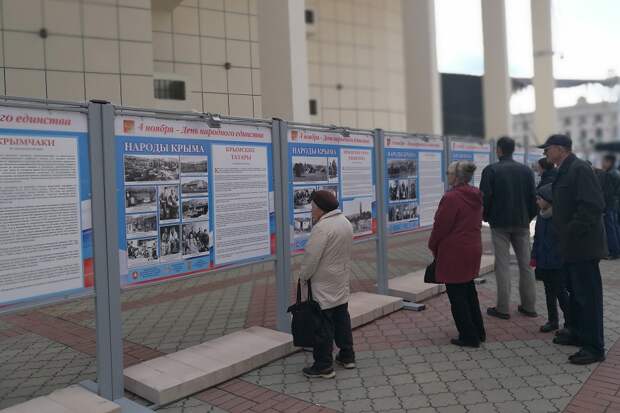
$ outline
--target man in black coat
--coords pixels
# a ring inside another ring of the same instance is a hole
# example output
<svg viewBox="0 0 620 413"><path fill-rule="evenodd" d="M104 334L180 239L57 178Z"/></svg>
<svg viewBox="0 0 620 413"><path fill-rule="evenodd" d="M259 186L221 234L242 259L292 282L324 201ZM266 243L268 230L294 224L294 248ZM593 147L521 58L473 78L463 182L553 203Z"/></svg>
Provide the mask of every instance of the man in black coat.
<svg viewBox="0 0 620 413"><path fill-rule="evenodd" d="M603 157L601 174L599 176L599 180L603 192L605 203L605 213L604 218L605 228L607 235L607 239L610 259L616 259L620 257L620 235L618 232L618 215L620 188L620 174L615 168L616 156L609 154Z"/></svg>
<svg viewBox="0 0 620 413"><path fill-rule="evenodd" d="M486 167L482 173L480 189L483 193L483 219L490 224L495 255L495 271L497 282L497 305L487 309L487 314L504 319L510 318L509 310L511 285L510 268L510 245L514 248L519 268L519 288L521 304L517 307L519 312L530 317L537 317L535 306L536 297L534 272L530 266L530 238L529 225L538 212L536 201L536 193L534 176L530 168L511 159L515 146L514 140L508 137L502 137L497 142L496 151L499 161Z"/></svg>
<svg viewBox="0 0 620 413"><path fill-rule="evenodd" d="M573 316L569 331L556 337L553 341L558 344L581 346L580 350L568 358L571 363L582 365L601 361L605 359L603 320L603 304L601 275L599 268L599 260L607 255L607 246L603 218L605 204L602 190L593 170L588 163L577 158L572 152L572 141L567 135L551 135L540 148L544 149L548 160L558 166L558 174L553 186L553 226L558 236L560 253L568 280L570 296L569 300L570 312Z"/></svg>

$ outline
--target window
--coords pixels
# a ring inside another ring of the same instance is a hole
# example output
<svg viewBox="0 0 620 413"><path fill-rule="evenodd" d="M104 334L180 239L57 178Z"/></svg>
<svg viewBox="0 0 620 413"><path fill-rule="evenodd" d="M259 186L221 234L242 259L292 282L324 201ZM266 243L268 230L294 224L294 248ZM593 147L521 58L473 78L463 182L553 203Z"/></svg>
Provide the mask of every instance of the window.
<svg viewBox="0 0 620 413"><path fill-rule="evenodd" d="M523 130L525 131L529 130L529 125L527 121L523 123Z"/></svg>
<svg viewBox="0 0 620 413"><path fill-rule="evenodd" d="M310 99L309 102L309 107L310 115L316 115L318 114L317 101L316 99Z"/></svg>
<svg viewBox="0 0 620 413"><path fill-rule="evenodd" d="M603 136L603 132L601 128L596 128L595 133L596 138L598 138L600 140Z"/></svg>
<svg viewBox="0 0 620 413"><path fill-rule="evenodd" d="M596 114L594 119L595 123L601 123L602 121L602 115L600 114Z"/></svg>
<svg viewBox="0 0 620 413"><path fill-rule="evenodd" d="M579 124L582 125L586 123L586 116L582 115L580 116L579 117Z"/></svg>
<svg viewBox="0 0 620 413"><path fill-rule="evenodd" d="M314 24L315 20L314 11L310 9L306 9L305 12L305 23L308 24Z"/></svg>
<svg viewBox="0 0 620 413"><path fill-rule="evenodd" d="M565 119L564 117L564 125L566 126L570 126L571 124L571 119L570 117L566 117Z"/></svg>
<svg viewBox="0 0 620 413"><path fill-rule="evenodd" d="M581 130L580 133L580 138L581 140L585 140L587 137L587 131L585 130Z"/></svg>
<svg viewBox="0 0 620 413"><path fill-rule="evenodd" d="M186 100L186 91L185 82L180 80L158 79L154 79L154 94L156 99L175 100Z"/></svg>

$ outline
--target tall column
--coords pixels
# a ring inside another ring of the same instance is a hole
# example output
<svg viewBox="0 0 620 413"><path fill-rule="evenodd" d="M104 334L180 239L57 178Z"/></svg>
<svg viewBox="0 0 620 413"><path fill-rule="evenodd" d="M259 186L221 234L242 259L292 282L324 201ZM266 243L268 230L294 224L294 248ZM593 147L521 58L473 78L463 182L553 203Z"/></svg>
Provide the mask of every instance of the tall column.
<svg viewBox="0 0 620 413"><path fill-rule="evenodd" d="M401 0L403 27L403 35L406 94L406 117L407 131L432 134L441 134L443 128L441 106L441 88L439 74L437 68L434 0Z"/></svg>
<svg viewBox="0 0 620 413"><path fill-rule="evenodd" d="M511 93L511 86L508 67L505 0L481 0L482 10L483 37L484 49L483 103L484 107L485 131L486 138L496 138L503 135L511 135L511 117L509 108Z"/></svg>
<svg viewBox="0 0 620 413"><path fill-rule="evenodd" d="M267 1L257 1L258 13L259 44L261 71L262 109L264 118L277 117L290 121L309 122L309 116L308 65L306 39L305 8L303 0L269 0Z"/></svg>
<svg viewBox="0 0 620 413"><path fill-rule="evenodd" d="M534 115L534 143L542 143L548 136L556 131L557 125L556 112L554 102L554 94L555 82L553 72L553 64L551 0L531 0L532 30L533 43L534 73L533 81L535 92L536 109Z"/></svg>

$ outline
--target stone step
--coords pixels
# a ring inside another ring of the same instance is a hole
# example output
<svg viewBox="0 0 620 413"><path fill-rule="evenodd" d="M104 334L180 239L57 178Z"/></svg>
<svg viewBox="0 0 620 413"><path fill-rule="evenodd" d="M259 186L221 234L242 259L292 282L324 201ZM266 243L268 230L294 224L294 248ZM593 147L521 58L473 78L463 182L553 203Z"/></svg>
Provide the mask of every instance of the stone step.
<svg viewBox="0 0 620 413"><path fill-rule="evenodd" d="M170 354L129 367L124 372L126 389L154 403L162 405L191 395L227 381L268 363L288 355L298 350L293 344L292 335L256 326ZM393 297L361 292L350 295L349 310L354 328L398 310L402 307L402 299Z"/></svg>
<svg viewBox="0 0 620 413"><path fill-rule="evenodd" d="M428 284L424 282L424 275L425 269L421 269L414 272L388 280L388 290L390 295L402 298L405 300L418 303L438 295L445 291L445 284ZM482 255L479 276L486 274L494 270L494 257L491 255Z"/></svg>
<svg viewBox="0 0 620 413"><path fill-rule="evenodd" d="M77 385L73 385L63 389L57 390L46 396L36 398L0 411L0 413L83 413L121 413L121 407L117 404L107 400Z"/></svg>

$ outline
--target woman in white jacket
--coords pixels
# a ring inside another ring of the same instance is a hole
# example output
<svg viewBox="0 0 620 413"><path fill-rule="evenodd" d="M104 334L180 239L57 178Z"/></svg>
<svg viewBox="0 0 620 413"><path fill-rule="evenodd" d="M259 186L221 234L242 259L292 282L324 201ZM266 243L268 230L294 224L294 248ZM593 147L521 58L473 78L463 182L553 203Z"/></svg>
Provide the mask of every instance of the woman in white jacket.
<svg viewBox="0 0 620 413"><path fill-rule="evenodd" d="M312 197L312 219L314 223L309 240L306 244L299 277L303 281L311 280L312 296L319 304L321 308L323 328L319 331L313 350L314 364L303 369L304 376L311 378L331 378L335 376L332 353L334 340L340 350L334 361L346 368L355 368L355 359L350 316L348 310L348 302L350 294L351 255L353 235L351 224L341 211L337 210L339 203L331 191L321 190L315 192Z"/></svg>

